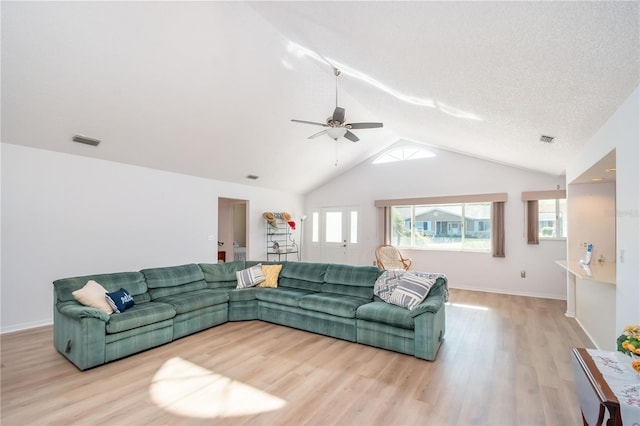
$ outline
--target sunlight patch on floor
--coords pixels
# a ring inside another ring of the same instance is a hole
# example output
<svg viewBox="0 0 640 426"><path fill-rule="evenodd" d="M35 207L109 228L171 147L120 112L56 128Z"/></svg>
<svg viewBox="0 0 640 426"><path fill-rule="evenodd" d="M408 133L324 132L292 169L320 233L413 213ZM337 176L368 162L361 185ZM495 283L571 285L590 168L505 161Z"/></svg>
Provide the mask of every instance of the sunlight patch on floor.
<svg viewBox="0 0 640 426"><path fill-rule="evenodd" d="M458 307L473 309L487 311L489 310L489 308L485 306L475 305L464 304L454 303L446 303L446 305Z"/></svg>
<svg viewBox="0 0 640 426"><path fill-rule="evenodd" d="M149 391L151 400L158 406L167 411L180 416L203 418L213 418L243 416L278 410L286 405L286 401L251 386L231 379L178 357L169 360L158 370L153 379Z"/></svg>

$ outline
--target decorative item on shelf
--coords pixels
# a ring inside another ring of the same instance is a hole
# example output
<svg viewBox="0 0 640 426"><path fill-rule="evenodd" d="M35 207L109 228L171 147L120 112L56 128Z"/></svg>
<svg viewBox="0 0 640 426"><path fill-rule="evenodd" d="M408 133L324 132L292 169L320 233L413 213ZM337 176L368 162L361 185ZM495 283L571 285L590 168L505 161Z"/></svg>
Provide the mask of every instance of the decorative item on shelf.
<svg viewBox="0 0 640 426"><path fill-rule="evenodd" d="M270 227L274 229L277 229L276 218L273 212L265 212L264 214L263 212L263 217L267 222Z"/></svg>
<svg viewBox="0 0 640 426"><path fill-rule="evenodd" d="M295 230L296 229L296 225L295 221L288 221L287 223L292 230Z"/></svg>

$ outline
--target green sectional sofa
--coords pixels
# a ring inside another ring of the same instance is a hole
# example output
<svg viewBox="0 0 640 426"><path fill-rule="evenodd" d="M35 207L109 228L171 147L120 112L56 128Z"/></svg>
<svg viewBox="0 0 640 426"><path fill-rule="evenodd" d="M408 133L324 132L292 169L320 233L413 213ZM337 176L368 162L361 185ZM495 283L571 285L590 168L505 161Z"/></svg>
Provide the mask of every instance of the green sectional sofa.
<svg viewBox="0 0 640 426"><path fill-rule="evenodd" d="M435 360L445 329L444 305L447 297L446 277L438 278L424 301L411 310L387 303L374 296L374 284L382 271L374 267L318 263L282 262L277 288L254 287L237 289L236 272L260 263L255 260L213 264L195 264L145 269L138 272L126 272L67 278L54 281L54 347L82 371L174 340L229 321L261 320L411 355L428 360ZM94 280L111 293L123 288L134 298L134 306L121 313L109 314L77 302L72 293L82 288L90 280ZM266 265L276 262L260 262Z"/></svg>

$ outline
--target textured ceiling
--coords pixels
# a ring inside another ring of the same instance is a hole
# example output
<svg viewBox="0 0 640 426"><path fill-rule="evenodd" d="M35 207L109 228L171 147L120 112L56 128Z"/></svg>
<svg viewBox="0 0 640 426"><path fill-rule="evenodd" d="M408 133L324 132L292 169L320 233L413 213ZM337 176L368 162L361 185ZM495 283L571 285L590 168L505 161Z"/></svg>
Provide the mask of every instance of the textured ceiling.
<svg viewBox="0 0 640 426"><path fill-rule="evenodd" d="M77 2L2 2L2 141L200 176L303 193L318 186L402 139L561 176L572 157L640 83L639 3L635 2ZM346 109L347 121L383 121L385 128L353 131L362 139L356 143L324 137L308 140L320 127L290 122L290 118L323 122L335 106L334 64L344 72L339 79L339 104ZM77 132L103 141L96 148L70 142ZM540 143L540 134L557 137L555 144ZM248 173L261 176L256 182L245 179Z"/></svg>

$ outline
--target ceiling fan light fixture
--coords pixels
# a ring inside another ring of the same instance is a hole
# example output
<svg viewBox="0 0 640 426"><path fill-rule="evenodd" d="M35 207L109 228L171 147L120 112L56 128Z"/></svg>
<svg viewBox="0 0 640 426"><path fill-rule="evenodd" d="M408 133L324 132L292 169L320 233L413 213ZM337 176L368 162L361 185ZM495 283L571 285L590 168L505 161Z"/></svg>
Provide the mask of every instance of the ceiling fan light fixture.
<svg viewBox="0 0 640 426"><path fill-rule="evenodd" d="M326 132L332 139L336 140L344 136L347 130L346 128L340 127L331 127L326 130Z"/></svg>
<svg viewBox="0 0 640 426"><path fill-rule="evenodd" d="M333 69L336 80L336 106L332 115L326 119L326 123L315 122L311 121L293 119L290 121L301 123L325 127L327 129L310 136L308 139L312 139L325 134L336 141L340 138L344 137L353 142L359 141L359 138L349 129L366 129L383 127L383 123L364 122L360 123L349 123L345 122L345 109L338 106L338 78L341 74L339 69L334 67Z"/></svg>

